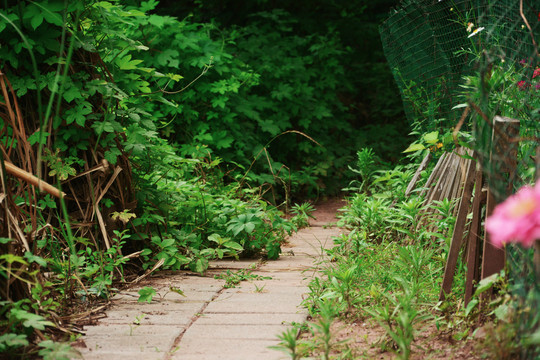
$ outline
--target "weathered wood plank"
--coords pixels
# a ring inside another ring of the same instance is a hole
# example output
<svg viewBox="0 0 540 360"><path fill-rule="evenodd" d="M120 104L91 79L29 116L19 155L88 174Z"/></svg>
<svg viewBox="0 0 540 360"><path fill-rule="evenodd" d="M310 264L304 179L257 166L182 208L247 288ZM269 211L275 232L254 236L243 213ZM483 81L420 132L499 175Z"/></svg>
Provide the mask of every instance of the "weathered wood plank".
<svg viewBox="0 0 540 360"><path fill-rule="evenodd" d="M474 291L474 284L479 280L480 264L480 247L481 235L479 232L481 228L481 224L482 220L481 215L481 209L485 199L482 191L483 185L483 175L479 163L476 166L476 172L474 198L472 208L472 218L471 225L468 236L467 267L467 271L465 287L465 304L468 304Z"/></svg>
<svg viewBox="0 0 540 360"><path fill-rule="evenodd" d="M472 193L475 177L475 162L470 162L467 172L463 195L459 205L459 209L455 225L447 260L439 299L443 300L451 291L456 266L463 239L463 235L469 211Z"/></svg>
<svg viewBox="0 0 540 360"><path fill-rule="evenodd" d="M416 184L420 178L421 172L425 170L426 169L428 164L432 157L432 155L430 151L424 158L407 187L406 191L405 192L405 196L408 197L414 188Z"/></svg>

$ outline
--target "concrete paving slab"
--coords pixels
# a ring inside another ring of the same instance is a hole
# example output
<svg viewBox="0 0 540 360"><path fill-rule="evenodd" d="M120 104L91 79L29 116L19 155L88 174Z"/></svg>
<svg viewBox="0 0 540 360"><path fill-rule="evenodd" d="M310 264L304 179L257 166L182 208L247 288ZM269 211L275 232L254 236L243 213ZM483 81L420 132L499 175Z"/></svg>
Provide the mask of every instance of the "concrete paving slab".
<svg viewBox="0 0 540 360"><path fill-rule="evenodd" d="M161 334L159 335L142 335L124 336L120 342L116 337L103 338L99 337L92 337L85 341L87 349L95 351L112 352L120 352L118 353L129 352L136 350L147 353L164 352L168 352L174 342L176 336L174 333L167 336Z"/></svg>
<svg viewBox="0 0 540 360"><path fill-rule="evenodd" d="M290 325L294 323L300 324L305 322L307 319L307 313L286 314L284 317L284 314L252 313L244 313L240 314L236 313L208 313L206 312L196 320L195 324L200 325L234 324L239 325Z"/></svg>
<svg viewBox="0 0 540 360"><path fill-rule="evenodd" d="M205 310L205 312L216 313L282 313L286 314L291 313L296 313L303 310L299 305L302 299L295 295L291 296L282 294L243 294L246 295L256 295L256 298L247 296L237 296L231 295L228 297L224 297L209 304Z"/></svg>
<svg viewBox="0 0 540 360"><path fill-rule="evenodd" d="M118 312L107 312L107 318L101 319L100 324L129 324L138 322L142 325L176 325L189 324L194 316L196 316L201 311L201 307L196 311L185 312L181 311L169 312L162 312L159 314L147 314L141 311L133 310Z"/></svg>
<svg viewBox="0 0 540 360"><path fill-rule="evenodd" d="M187 327L180 325L147 325L125 324L108 324L104 325L85 327L85 336L98 337L137 336L155 335L166 334L166 335L173 334L179 334Z"/></svg>
<svg viewBox="0 0 540 360"><path fill-rule="evenodd" d="M137 359L152 360L162 360L165 355L161 352L130 352L116 352L94 351L89 351L85 352L81 352L84 360L133 360Z"/></svg>
<svg viewBox="0 0 540 360"><path fill-rule="evenodd" d="M299 285L296 283L292 284L284 284L278 281L271 282L262 280L263 281L255 281L247 283L243 283L241 286L237 286L235 289L237 293L242 293L265 294L269 293L276 294L286 294L297 295L300 297L308 291L308 287Z"/></svg>
<svg viewBox="0 0 540 360"><path fill-rule="evenodd" d="M233 360L268 359L275 360L282 359L283 355L276 351L268 348L270 346L277 345L278 341L266 340L253 340L247 341L240 339L236 340L226 339L217 339L210 341L207 339L195 339L184 344L181 343L178 350L172 355L171 359L178 360L194 359L201 360Z"/></svg>
<svg viewBox="0 0 540 360"><path fill-rule="evenodd" d="M191 326L182 337L182 343L185 344L193 340L207 339L212 341L216 339L231 339L236 340L241 339L250 340L268 340L275 341L278 335L290 327L287 325L262 325L258 324L254 325L238 324L201 324L197 322Z"/></svg>

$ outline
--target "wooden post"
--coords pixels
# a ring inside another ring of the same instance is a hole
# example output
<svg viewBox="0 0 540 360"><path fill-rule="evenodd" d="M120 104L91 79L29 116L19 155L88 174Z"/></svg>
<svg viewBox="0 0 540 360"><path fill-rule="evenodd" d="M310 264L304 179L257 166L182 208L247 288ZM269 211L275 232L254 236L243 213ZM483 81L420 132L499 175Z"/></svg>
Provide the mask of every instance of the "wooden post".
<svg viewBox="0 0 540 360"><path fill-rule="evenodd" d="M471 226L468 237L467 266L467 271L465 287L465 306L469 303L474 291L474 283L478 281L480 276L480 247L481 235L479 232L481 228L482 219L481 214L481 208L485 200L483 192L483 176L480 165L476 164L476 174L474 198L472 208L472 219Z"/></svg>
<svg viewBox="0 0 540 360"><path fill-rule="evenodd" d="M489 175L488 173L490 187L488 191L486 210L486 217L490 216L496 204L502 201L512 193L513 178L516 174L518 142L511 140L519 138L519 120L496 116L493 120L493 126L492 145L490 157ZM483 250L481 279L485 278L502 270L505 264L505 249L496 247L491 242L486 232Z"/></svg>
<svg viewBox="0 0 540 360"><path fill-rule="evenodd" d="M439 299L443 301L446 295L451 292L455 269L459 255L459 251L462 245L463 237L465 229L467 217L469 210L474 183L475 162L470 160L465 177L463 195L460 203L449 251L447 260Z"/></svg>

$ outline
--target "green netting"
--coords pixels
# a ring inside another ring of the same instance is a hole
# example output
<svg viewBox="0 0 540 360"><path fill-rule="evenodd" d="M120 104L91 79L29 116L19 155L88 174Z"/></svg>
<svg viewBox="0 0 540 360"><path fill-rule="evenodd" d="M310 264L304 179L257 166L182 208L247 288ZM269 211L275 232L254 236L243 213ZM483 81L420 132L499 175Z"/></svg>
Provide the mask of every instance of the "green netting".
<svg viewBox="0 0 540 360"><path fill-rule="evenodd" d="M470 134L475 152L481 163L491 189L499 202L509 194L507 184L512 184L511 192L525 184L533 183L538 173L537 165L540 161L536 151L540 148L540 65L537 42L540 37L540 0L493 0L489 1L443 0L407 0L397 7L380 28L381 37L386 56L400 90L408 120L421 132L436 130L447 133L463 119L461 129ZM510 291L515 297L514 307L515 351L520 359L540 359L540 281L535 275L532 250L512 245L507 247L507 259ZM517 153L517 169L510 172L505 171L510 159L516 158L512 151L497 153L492 151L496 146L493 139L492 120L497 115L519 120L519 133L512 134L505 128L499 138L507 137Z"/></svg>
<svg viewBox="0 0 540 360"><path fill-rule="evenodd" d="M492 55L508 61L536 58L528 28L522 28L524 24L519 11L519 0L478 1L464 0L420 1L404 1L389 17L380 28L380 32L385 54L401 92L407 117L413 123L420 125L421 130L437 129L439 126L454 125L461 115L463 110L451 109L461 102L463 76L472 73L479 68L479 57L488 52ZM524 14L537 35L539 30L538 11L540 7L537 1L524 1ZM485 29L470 37L473 32L480 28Z"/></svg>

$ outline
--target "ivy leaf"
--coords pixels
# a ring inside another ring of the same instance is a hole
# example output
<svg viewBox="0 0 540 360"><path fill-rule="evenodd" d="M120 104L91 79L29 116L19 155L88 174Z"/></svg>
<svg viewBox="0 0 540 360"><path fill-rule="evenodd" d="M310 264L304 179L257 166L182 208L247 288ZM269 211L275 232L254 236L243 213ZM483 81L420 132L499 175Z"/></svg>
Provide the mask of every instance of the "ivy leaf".
<svg viewBox="0 0 540 360"><path fill-rule="evenodd" d="M132 70L137 69L137 65L143 62L143 60L131 60L132 57L131 54L127 54L126 56L117 58L116 60L116 64L118 65L121 70Z"/></svg>
<svg viewBox="0 0 540 360"><path fill-rule="evenodd" d="M159 65L173 67L173 68L177 68L179 66L179 62L178 58L180 53L176 50L172 49L167 49L163 51L156 57L156 60Z"/></svg>
<svg viewBox="0 0 540 360"><path fill-rule="evenodd" d="M138 291L139 297L138 302L144 302L151 303L153 297L156 293L155 289L151 287L145 287Z"/></svg>

